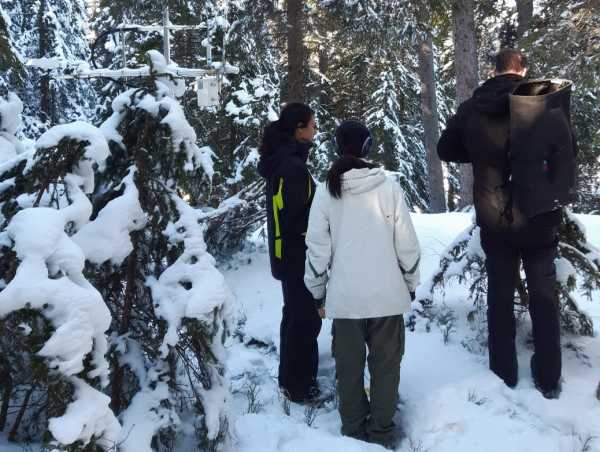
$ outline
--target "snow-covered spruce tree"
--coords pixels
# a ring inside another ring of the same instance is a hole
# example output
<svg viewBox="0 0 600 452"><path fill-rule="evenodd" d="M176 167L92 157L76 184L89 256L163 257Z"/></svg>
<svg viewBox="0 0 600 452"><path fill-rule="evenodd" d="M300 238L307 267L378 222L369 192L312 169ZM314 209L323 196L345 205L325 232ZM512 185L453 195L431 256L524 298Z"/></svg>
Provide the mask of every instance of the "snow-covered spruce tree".
<svg viewBox="0 0 600 452"><path fill-rule="evenodd" d="M268 23L272 7L269 1L245 1L231 4L228 19L232 23L227 31L227 59L234 62L239 70L238 74L227 75L228 82L223 89L223 110L217 113L220 127L212 130L209 137L212 147L217 155L215 186L220 180L231 195L251 183L260 179L256 172L256 165L258 161L258 151L262 138L262 132L267 122L276 120L279 112L279 95L280 83L272 39L269 36Z"/></svg>
<svg viewBox="0 0 600 452"><path fill-rule="evenodd" d="M202 203L208 197L208 204L216 208L207 218L206 241L209 251L217 257L225 257L241 248L249 231L258 228L264 220L263 182L256 171L263 129L267 122L277 119L279 108L279 81L276 50L268 28L274 14L272 1L255 1L230 2L227 17L212 17L221 27L226 34L226 59L238 68L237 74L229 74L224 77L220 107L198 110L195 97L187 100L188 119L215 153L215 172L212 185L190 186L189 192L194 203ZM215 46L213 54L217 60L223 57L220 46ZM212 42L220 44L220 37L216 35Z"/></svg>
<svg viewBox="0 0 600 452"><path fill-rule="evenodd" d="M506 0L485 0L475 2L475 23L477 38L477 47L479 67L479 80L482 82L488 79L494 66L495 56L501 48L513 48L517 47L517 16L516 7L512 5Z"/></svg>
<svg viewBox="0 0 600 452"><path fill-rule="evenodd" d="M3 4L0 4L0 95L6 95L9 88L14 89L23 86L25 77L25 68L20 58L19 52L10 33L10 26L13 22Z"/></svg>
<svg viewBox="0 0 600 452"><path fill-rule="evenodd" d="M418 67L414 51L415 33L418 26L414 6L404 0L366 1L355 2L340 1L323 3L320 7L328 17L322 21L329 29L322 32L334 46L336 50L331 54L325 76L331 83L333 118L356 118L364 120L374 133L376 147L371 157L397 174L407 196L407 201L415 208L426 208L428 201L425 168L425 154L423 144L423 131L420 125L420 109Z"/></svg>
<svg viewBox="0 0 600 452"><path fill-rule="evenodd" d="M91 193L94 185L94 166L103 164L109 152L107 142L99 130L86 123L78 122L52 128L40 137L34 149L18 153L0 163L0 267L3 277L0 286L0 372L2 384L0 414L0 428L9 440L23 443L41 442L45 450L68 451L113 450L120 435L120 425L109 407L110 398L98 389L108 386L109 366L105 356L108 349L106 333L111 323L111 315L100 294L83 276L85 256L73 240L73 235L88 221L92 211L92 205L85 193ZM2 128L7 128L3 119Z"/></svg>
<svg viewBox="0 0 600 452"><path fill-rule="evenodd" d="M574 296L577 291L581 292L590 299L594 290L600 290L600 251L588 242L584 227L571 212L565 210L564 221L559 230L558 256L556 260L557 276L557 290L559 298L561 325L565 331L579 335L593 335L593 323L590 317L580 309ZM487 279L485 268L485 255L480 244L480 229L473 224L459 235L442 255L438 269L431 278L418 288L417 297L423 307L415 312L431 320L436 317L440 308L433 303L435 290L442 290L447 282L454 279L469 286L469 297L474 305L474 309L469 315L469 320L479 320L485 322ZM527 289L523 271L521 271L521 278L517 286L515 303L517 310L526 310L528 303Z"/></svg>
<svg viewBox="0 0 600 452"><path fill-rule="evenodd" d="M97 37L94 43L94 63L100 68L114 69L123 67L123 50L126 58L126 66L132 68L145 65L145 54L149 49L163 49L163 37L161 32L131 31L125 33L125 41L120 33L108 33L120 24L135 25L153 25L162 24L164 6L169 6L170 22L179 25L199 25L213 19L216 8L214 0L199 0L189 1L173 0L157 2L141 2L134 0L99 0L97 9L93 11L90 25ZM206 66L206 50L203 45L207 36L207 30L195 31L171 31L171 58L182 66L194 68ZM103 79L97 83L102 88L96 112L99 117L104 117L110 108L111 100L126 88L126 84L121 80L109 80ZM188 100L192 100L193 94L192 89L188 89ZM128 79L129 85L134 85L140 80Z"/></svg>
<svg viewBox="0 0 600 452"><path fill-rule="evenodd" d="M109 32L121 24L136 23L141 25L158 24L161 17L157 2L140 2L129 0L99 0L96 9L91 13L90 26L95 36L94 40L91 44L90 61L92 68L118 69L123 66L123 54L125 54L127 67L137 67L144 64L144 52L153 48L157 49L161 47L162 37L159 32L145 33L127 33L125 44L120 33L110 34ZM122 81L102 78L95 81L98 94L98 98L94 113L96 118L104 120L109 112L111 103L114 98L128 88Z"/></svg>
<svg viewBox="0 0 600 452"><path fill-rule="evenodd" d="M305 38L306 58L306 73L305 90L306 100L315 112L315 119L317 126L317 132L314 138L314 145L309 155L308 165L313 176L318 180L324 180L327 172L337 155L333 140L335 130L340 121L336 116L333 102L334 96L332 81L329 77L332 59L337 50L329 40L330 31L335 25L333 16L328 9L320 2L307 2L304 11L306 40Z"/></svg>
<svg viewBox="0 0 600 452"><path fill-rule="evenodd" d="M9 37L23 64L28 62L39 67L28 67L24 86L14 86L25 105L25 129L29 135L35 136L53 124L87 118L93 110L95 101L95 94L88 80L68 80L51 78L48 69L70 67L85 64L89 56L89 48L86 36L87 30L85 4L84 0L53 0L25 1L7 0L2 2L6 16L10 18Z"/></svg>
<svg viewBox="0 0 600 452"><path fill-rule="evenodd" d="M263 20L268 13L268 2L235 2L230 5L228 17L224 17L216 2L206 0L195 2L170 1L170 20L179 25L207 23L209 30L177 31L172 33L171 59L182 66L194 68L207 66L206 47L211 46L214 62L220 62L223 57L223 35L227 33L227 60L240 62L239 74L225 76L221 95L222 101L218 108L200 109L197 104L197 94L192 83L188 85L180 100L189 123L214 154L214 178L188 178L180 183L191 205L216 208L205 220L207 224L206 240L209 251L218 257L230 254L240 248L249 230L261 222L263 210L259 203L261 191L255 168L258 157L257 149L263 125L268 117L273 119L278 91L278 81L266 35L266 25ZM123 22L139 24L162 23L162 4L153 5L149 8L130 0L121 0L114 2L102 2L94 17L93 28L100 34ZM162 36L157 33L132 33L127 34L128 67L138 67L143 61L144 52L150 48L162 48ZM121 67L121 36L117 34L100 40L96 49L96 63L103 67ZM104 100L97 111L105 117L112 98L125 87L121 83L104 82L103 94ZM138 84L141 80L129 80L130 85ZM254 14L247 14L250 7Z"/></svg>
<svg viewBox="0 0 600 452"><path fill-rule="evenodd" d="M396 81L394 72L382 71L379 76L380 84L378 88L372 95L372 107L366 112L366 120L369 127L373 132L376 145L373 158L382 162L385 168L393 174L402 187L409 203L414 208L425 209L428 204L428 191L426 183L425 150L422 139L422 129L415 121L416 113L406 111L407 105L403 108L398 97L399 85L406 92L412 84L413 89L418 82L408 71L399 71L404 76L402 80ZM407 119L410 113L412 120Z"/></svg>
<svg viewBox="0 0 600 452"><path fill-rule="evenodd" d="M448 71L453 68L452 64L448 64L447 60L449 52L444 48L443 39L443 35L439 34L434 41L434 58L439 69L436 72L436 90L438 110L438 116L440 123L440 134L454 111L454 78L447 75ZM458 164L442 162L446 179L447 205L449 211L457 210L458 206L459 179Z"/></svg>
<svg viewBox="0 0 600 452"><path fill-rule="evenodd" d="M86 275L100 290L113 316L110 356L111 366L110 396L112 409L122 418L123 434L120 444L121 451L148 451L174 447L182 437L195 433L200 450L219 450L229 438L229 392L225 376L223 343L228 333L228 310L230 295L222 275L215 269L213 257L207 252L203 237L204 211L191 208L185 201L182 187L194 178L210 178L213 172L210 151L197 146L197 137L175 95L183 94L182 81L170 79L163 55L151 50L149 63L154 75L140 88L127 90L113 101L111 114L100 128L108 137L112 153L94 196L95 219L77 234L76 240L90 258Z"/></svg>
<svg viewBox="0 0 600 452"><path fill-rule="evenodd" d="M22 96L26 96L31 88L31 81L28 75L28 69L25 65L25 62L17 43L17 37L19 34L14 21L20 19L15 13L20 11L21 5L19 2L3 2L0 6L0 97L6 97L11 91L15 96L18 91ZM39 121L35 118L23 115L23 121L28 129ZM13 115L13 119L21 118L21 114Z"/></svg>

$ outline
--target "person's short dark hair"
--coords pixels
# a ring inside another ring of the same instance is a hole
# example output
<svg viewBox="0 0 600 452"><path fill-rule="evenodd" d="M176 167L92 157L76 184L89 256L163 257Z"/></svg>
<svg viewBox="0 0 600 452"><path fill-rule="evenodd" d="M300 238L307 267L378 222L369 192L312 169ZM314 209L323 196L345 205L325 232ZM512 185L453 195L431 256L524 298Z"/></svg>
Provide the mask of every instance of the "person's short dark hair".
<svg viewBox="0 0 600 452"><path fill-rule="evenodd" d="M496 73L504 73L512 71L520 72L527 67L527 59L523 52L515 49L502 49L497 54L495 58L495 69Z"/></svg>

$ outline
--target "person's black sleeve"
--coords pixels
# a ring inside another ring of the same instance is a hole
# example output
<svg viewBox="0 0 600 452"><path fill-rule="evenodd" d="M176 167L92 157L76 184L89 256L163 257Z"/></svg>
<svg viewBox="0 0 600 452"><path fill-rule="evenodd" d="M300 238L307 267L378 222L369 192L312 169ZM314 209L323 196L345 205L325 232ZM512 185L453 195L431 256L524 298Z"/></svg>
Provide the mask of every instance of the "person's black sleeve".
<svg viewBox="0 0 600 452"><path fill-rule="evenodd" d="M309 189L311 191L310 176L307 169L301 165L295 166L290 166L282 175L283 179L283 234L289 238L295 238L303 240L306 233L309 211L308 201L310 197Z"/></svg>
<svg viewBox="0 0 600 452"><path fill-rule="evenodd" d="M459 108L456 114L450 118L445 129L442 134L438 142L437 150L440 160L448 162L465 163L471 163L470 157L464 145L461 129L461 125L463 121L463 116L462 108Z"/></svg>

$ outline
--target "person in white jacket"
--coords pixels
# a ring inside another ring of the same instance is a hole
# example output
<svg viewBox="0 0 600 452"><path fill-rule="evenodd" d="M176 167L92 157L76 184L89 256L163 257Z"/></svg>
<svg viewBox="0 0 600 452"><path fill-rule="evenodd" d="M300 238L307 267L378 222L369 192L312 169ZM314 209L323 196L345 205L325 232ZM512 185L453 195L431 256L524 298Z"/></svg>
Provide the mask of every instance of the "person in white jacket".
<svg viewBox="0 0 600 452"><path fill-rule="evenodd" d="M371 146L371 137L367 128L358 121L344 121L336 132L336 141L340 157L329 171L326 184L318 187L311 207L306 238L307 252L304 281L316 300L324 300L323 314L333 320L334 335L332 348L336 364L337 386L340 401L339 408L342 424L342 434L392 447L396 440L393 418L398 398L400 364L404 350L404 327L403 314L409 310L419 279L420 249L403 192L398 183L387 177L384 170L365 160ZM370 402L364 389L364 371L367 347L370 376Z"/></svg>

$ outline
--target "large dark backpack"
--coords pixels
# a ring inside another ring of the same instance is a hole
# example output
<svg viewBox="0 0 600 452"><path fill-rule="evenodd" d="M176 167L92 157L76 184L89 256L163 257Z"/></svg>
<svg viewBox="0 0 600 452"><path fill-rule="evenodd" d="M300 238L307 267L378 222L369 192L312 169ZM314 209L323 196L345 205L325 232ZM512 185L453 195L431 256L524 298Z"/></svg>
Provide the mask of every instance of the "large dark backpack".
<svg viewBox="0 0 600 452"><path fill-rule="evenodd" d="M570 121L570 99L572 82L564 80L536 80L520 83L510 96L510 154L512 187L515 206L530 218L556 209L575 200L575 190L576 166L575 159L576 149Z"/></svg>

